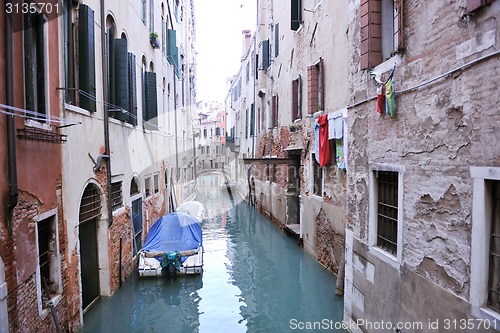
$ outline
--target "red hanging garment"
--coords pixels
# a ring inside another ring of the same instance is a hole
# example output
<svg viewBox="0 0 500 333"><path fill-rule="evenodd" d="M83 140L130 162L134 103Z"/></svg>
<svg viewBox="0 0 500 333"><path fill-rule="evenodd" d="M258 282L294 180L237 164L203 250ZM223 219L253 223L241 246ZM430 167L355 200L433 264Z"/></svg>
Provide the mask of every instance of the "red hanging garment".
<svg viewBox="0 0 500 333"><path fill-rule="evenodd" d="M319 162L320 166L324 166L328 164L330 159L330 147L328 139L328 122L327 115L319 116L317 120L319 125Z"/></svg>

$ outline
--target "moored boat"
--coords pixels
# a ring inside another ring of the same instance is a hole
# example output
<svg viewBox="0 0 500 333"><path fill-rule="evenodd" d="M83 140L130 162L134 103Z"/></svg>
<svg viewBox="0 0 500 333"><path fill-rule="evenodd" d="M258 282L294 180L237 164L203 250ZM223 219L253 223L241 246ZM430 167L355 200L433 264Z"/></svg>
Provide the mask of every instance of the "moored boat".
<svg viewBox="0 0 500 333"><path fill-rule="evenodd" d="M186 210L173 212L164 216L156 221L151 227L149 231L143 247L139 252L138 272L141 277L165 275L163 276L174 277L178 274L182 275L201 274L203 270L203 251L202 238L201 219L203 212L203 205L198 203L183 207L190 207L189 214Z"/></svg>

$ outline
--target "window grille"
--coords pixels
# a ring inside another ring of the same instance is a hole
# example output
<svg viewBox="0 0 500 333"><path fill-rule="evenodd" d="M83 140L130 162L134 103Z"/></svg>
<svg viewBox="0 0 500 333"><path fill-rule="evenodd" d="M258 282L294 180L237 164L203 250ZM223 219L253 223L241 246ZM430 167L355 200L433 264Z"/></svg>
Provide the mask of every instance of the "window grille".
<svg viewBox="0 0 500 333"><path fill-rule="evenodd" d="M398 173L396 172L377 171L378 185L377 219L377 245L395 256L397 252L398 204Z"/></svg>
<svg viewBox="0 0 500 333"><path fill-rule="evenodd" d="M82 223L86 222L92 219L100 217L101 213L101 205L100 192L98 188L94 185L88 185L84 191L80 207L79 221Z"/></svg>
<svg viewBox="0 0 500 333"><path fill-rule="evenodd" d="M490 250L489 272L488 299L488 306L498 312L500 312L500 185L499 187L500 181L491 181L492 186L491 227Z"/></svg>
<svg viewBox="0 0 500 333"><path fill-rule="evenodd" d="M38 233L38 239L39 261L40 273L41 281L47 281L47 283L51 281L50 270L50 248L49 250L51 236L50 219L46 219L37 223Z"/></svg>
<svg viewBox="0 0 500 333"><path fill-rule="evenodd" d="M113 211L114 211L123 206L122 186L122 182L117 182L112 184L112 194L111 192L112 207Z"/></svg>

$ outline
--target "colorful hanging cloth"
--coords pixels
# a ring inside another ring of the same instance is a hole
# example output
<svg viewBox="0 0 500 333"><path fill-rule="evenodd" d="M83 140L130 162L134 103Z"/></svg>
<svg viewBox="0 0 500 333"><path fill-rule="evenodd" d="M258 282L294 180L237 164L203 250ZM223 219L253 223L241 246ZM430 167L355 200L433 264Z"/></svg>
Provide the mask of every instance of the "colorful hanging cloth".
<svg viewBox="0 0 500 333"><path fill-rule="evenodd" d="M392 117L395 115L396 111L395 99L394 94L394 75L395 67L394 67L388 79L385 84L386 110L386 115L388 115Z"/></svg>
<svg viewBox="0 0 500 333"><path fill-rule="evenodd" d="M330 159L330 145L328 139L328 115L318 116L317 121L319 125L319 165L324 166L328 164Z"/></svg>

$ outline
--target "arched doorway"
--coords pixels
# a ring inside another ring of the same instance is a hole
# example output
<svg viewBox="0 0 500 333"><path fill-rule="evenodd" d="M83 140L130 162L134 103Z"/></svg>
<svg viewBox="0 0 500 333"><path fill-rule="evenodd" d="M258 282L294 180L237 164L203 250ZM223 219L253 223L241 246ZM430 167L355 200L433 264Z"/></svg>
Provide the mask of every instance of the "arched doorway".
<svg viewBox="0 0 500 333"><path fill-rule="evenodd" d="M81 201L79 216L79 232L80 254L82 297L82 307L85 311L88 306L99 296L99 275L98 246L97 225L101 215L101 190L94 184L88 184L84 191Z"/></svg>

